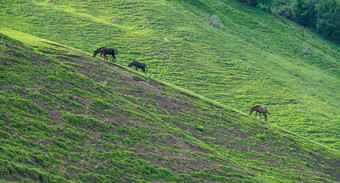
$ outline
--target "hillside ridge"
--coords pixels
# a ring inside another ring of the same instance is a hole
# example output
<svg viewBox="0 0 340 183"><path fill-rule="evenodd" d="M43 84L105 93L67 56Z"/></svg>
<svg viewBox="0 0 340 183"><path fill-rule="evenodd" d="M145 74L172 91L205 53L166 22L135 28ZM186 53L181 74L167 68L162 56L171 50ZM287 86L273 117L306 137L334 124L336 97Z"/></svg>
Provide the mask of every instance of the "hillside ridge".
<svg viewBox="0 0 340 183"><path fill-rule="evenodd" d="M337 166L340 161L340 154L295 136L231 109L222 107L208 101L203 101L198 97L184 91L175 90L144 75L117 65L104 62L99 59L93 59L90 55L59 45L35 42L31 47L0 34L1 81L0 116L1 179L9 181L53 181L64 182L93 181L102 182L107 181L122 182L129 181L152 182L167 181L188 182L230 182L249 181L253 182L320 181L340 181L340 174Z"/></svg>
<svg viewBox="0 0 340 183"><path fill-rule="evenodd" d="M134 60L145 62L149 69L148 75L156 79L170 83L246 113L251 107L259 104L267 107L276 114L270 117L269 122L307 138L339 151L340 147L339 120L340 87L339 83L340 53L339 45L322 39L316 34L288 20L248 6L244 6L235 1L218 0L210 1L201 0L197 1L158 0L103 1L47 1L43 0L25 1L16 1L2 0L0 22L2 26L1 30L8 28L50 40L86 52L90 52L104 45L112 47L120 51L117 57L117 63L124 66Z"/></svg>

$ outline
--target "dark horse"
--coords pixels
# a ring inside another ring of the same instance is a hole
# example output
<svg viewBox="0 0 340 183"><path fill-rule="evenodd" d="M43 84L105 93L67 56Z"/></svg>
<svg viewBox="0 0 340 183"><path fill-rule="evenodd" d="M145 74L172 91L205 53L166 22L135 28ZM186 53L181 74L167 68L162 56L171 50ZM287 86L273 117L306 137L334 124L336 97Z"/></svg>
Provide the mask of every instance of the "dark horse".
<svg viewBox="0 0 340 183"><path fill-rule="evenodd" d="M147 66L146 65L146 64L140 62L134 61L132 62L128 65L128 67L135 66L135 67L138 72L138 69L136 68L141 68L144 73Z"/></svg>
<svg viewBox="0 0 340 183"><path fill-rule="evenodd" d="M103 47L101 47L94 51L93 56L94 58L99 52L102 56L103 53L104 57L104 61L107 60L107 55L111 55L112 56L111 60L115 62L116 59L115 54L119 53L117 52L119 51L113 48Z"/></svg>
<svg viewBox="0 0 340 183"><path fill-rule="evenodd" d="M255 116L256 118L257 113L260 113L260 120L261 118L261 113L264 115L265 119L266 122L267 120L267 113L270 114L266 108L258 105L259 106L252 107L249 112L249 114L250 116L252 112L256 111Z"/></svg>

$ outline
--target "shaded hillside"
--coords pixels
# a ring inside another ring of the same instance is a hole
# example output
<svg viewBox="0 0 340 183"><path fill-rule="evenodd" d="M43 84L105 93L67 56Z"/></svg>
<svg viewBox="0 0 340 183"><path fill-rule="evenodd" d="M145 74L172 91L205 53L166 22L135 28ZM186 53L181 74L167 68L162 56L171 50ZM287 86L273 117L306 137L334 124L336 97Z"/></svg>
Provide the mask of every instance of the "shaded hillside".
<svg viewBox="0 0 340 183"><path fill-rule="evenodd" d="M79 0L69 1L61 0L55 1L44 0L18 1L2 0L0 4L0 31L20 39L13 30L30 34L60 43L89 53L104 45L118 48L117 63L124 66L133 60L145 62L149 69L148 75L184 88L211 99L245 112L251 107L259 104L267 106L272 114L268 121L298 134L338 150L340 149L339 119L340 109L339 70L340 50L339 45L325 41L313 33L287 20L229 0L212 0L183 1L171 0L83 1Z"/></svg>
<svg viewBox="0 0 340 183"><path fill-rule="evenodd" d="M9 181L64 182L167 182L171 181L180 182L277 182L298 181L309 182L316 181L325 182L340 181L339 163L340 155L324 147L248 117L241 113L192 95L160 83L121 67L95 59L81 52L52 43L36 41L32 47L0 34L0 174L0 179ZM30 40L36 39L29 36Z"/></svg>

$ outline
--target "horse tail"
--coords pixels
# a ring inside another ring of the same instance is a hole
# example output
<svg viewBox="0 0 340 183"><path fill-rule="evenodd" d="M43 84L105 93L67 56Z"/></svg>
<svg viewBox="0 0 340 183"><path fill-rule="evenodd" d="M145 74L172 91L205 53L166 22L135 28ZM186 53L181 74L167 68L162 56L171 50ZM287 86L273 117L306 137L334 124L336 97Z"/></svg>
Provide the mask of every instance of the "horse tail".
<svg viewBox="0 0 340 183"><path fill-rule="evenodd" d="M115 50L115 54L119 53L118 52L118 50L117 49L113 49Z"/></svg>
<svg viewBox="0 0 340 183"><path fill-rule="evenodd" d="M270 115L269 111L266 109L266 113L268 113Z"/></svg>

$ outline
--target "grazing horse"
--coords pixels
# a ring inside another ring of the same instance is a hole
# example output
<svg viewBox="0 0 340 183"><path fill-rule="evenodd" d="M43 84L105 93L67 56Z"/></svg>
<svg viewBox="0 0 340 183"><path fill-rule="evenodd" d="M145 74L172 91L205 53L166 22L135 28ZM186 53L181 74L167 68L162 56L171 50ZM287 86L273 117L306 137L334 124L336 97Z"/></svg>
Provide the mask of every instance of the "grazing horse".
<svg viewBox="0 0 340 183"><path fill-rule="evenodd" d="M103 53L104 57L104 61L107 60L107 56L105 55L110 55L112 56L111 60L115 62L116 56L115 58L115 54L119 53L117 52L119 51L113 48L103 47L101 47L94 51L93 56L94 58L99 52L101 55L101 57Z"/></svg>
<svg viewBox="0 0 340 183"><path fill-rule="evenodd" d="M147 71L145 70L147 66L146 65L145 63L137 62L138 61L134 61L132 62L128 65L128 67L135 66L136 70L138 71L137 67L138 68L141 68L143 72Z"/></svg>
<svg viewBox="0 0 340 183"><path fill-rule="evenodd" d="M261 118L261 113L264 115L265 119L266 122L267 120L267 113L270 114L266 108L258 105L259 106L252 107L249 112L249 114L250 116L252 112L256 111L255 116L255 118L258 112L260 115L260 120Z"/></svg>

